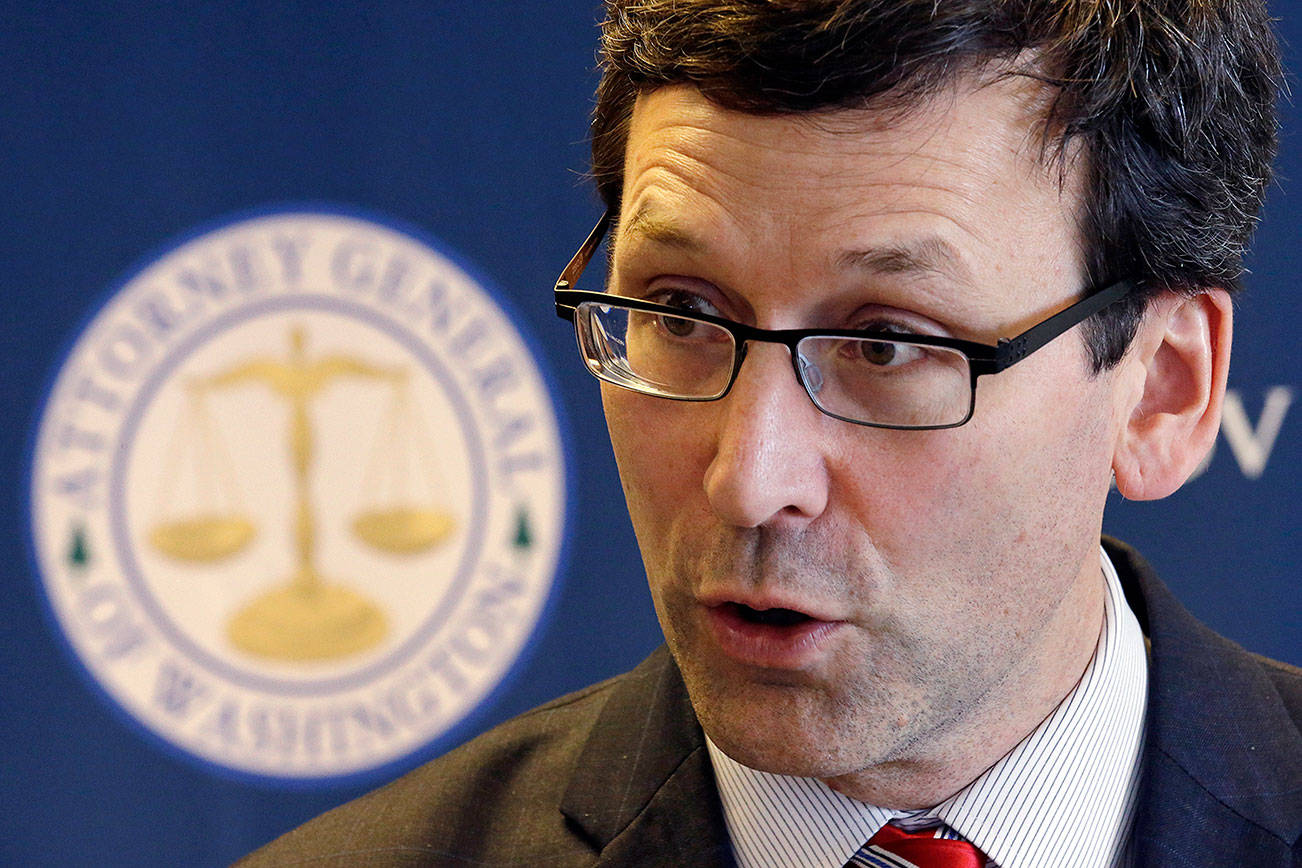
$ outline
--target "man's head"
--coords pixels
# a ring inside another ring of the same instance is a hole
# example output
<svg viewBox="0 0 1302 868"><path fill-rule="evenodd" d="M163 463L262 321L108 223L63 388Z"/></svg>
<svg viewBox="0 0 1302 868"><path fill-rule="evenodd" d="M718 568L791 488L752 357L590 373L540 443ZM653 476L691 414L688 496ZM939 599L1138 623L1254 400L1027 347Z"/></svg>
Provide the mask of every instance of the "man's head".
<svg viewBox="0 0 1302 868"><path fill-rule="evenodd" d="M1215 437L1228 357L1231 284L1260 190L1220 165L1212 195L1205 153L1186 190L1156 165L1155 151L1190 162L1205 150L1250 151L1243 128L1223 147L1212 124L1226 109L1195 100L1181 108L1194 140L1111 142L1102 130L1158 129L1112 80L1085 96L1065 44L1030 38L1031 3L987 3L987 30L969 2L707 3L678 0L661 10L614 8L594 144L598 181L617 222L607 291L770 329L862 329L928 334L993 344L1069 306L1085 291L1112 277L1137 277L1149 288L1148 312L1122 335L1120 347L1088 345L1075 329L1008 370L980 379L973 418L960 428L923 431L862 427L822 414L796 379L786 347L752 343L727 397L710 403L677 402L604 385L607 423L661 623L707 734L733 757L763 770L821 777L853 796L896 806L932 804L970 781L1038 723L1074 685L1094 650L1103 606L1096 544L1112 470L1127 497L1158 497L1178 486ZM1117 206L1158 190L1203 234L1220 225L1220 252L1176 249L1149 224L1171 222L1166 212L1120 213ZM1189 61L1114 44L1139 26L1111 23L1111 53L1130 58L1129 75L1170 76ZM1264 54L1245 89L1259 89L1255 171L1262 176L1273 133L1267 91L1273 70ZM646 328L664 327L664 345L695 353L684 320L649 319ZM1193 2L1177 22L1205 24L1222 7ZM1116 191L1118 176L1161 175L1141 193ZM907 356L869 360L875 378L911 361ZM1193 217L1190 202L1216 195L1218 204ZM1121 148L1129 168L1098 168ZM1077 22L1074 34L1110 29ZM1192 51L1172 35L1169 51ZM1065 20L1078 7L1054 3Z"/></svg>

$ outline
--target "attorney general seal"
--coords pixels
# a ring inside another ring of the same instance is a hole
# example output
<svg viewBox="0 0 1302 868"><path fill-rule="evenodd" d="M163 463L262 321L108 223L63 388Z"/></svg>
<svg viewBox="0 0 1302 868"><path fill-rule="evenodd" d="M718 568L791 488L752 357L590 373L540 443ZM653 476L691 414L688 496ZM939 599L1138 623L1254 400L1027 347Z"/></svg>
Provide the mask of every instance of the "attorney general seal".
<svg viewBox="0 0 1302 868"><path fill-rule="evenodd" d="M565 467L554 405L538 362L491 292L427 240L371 219L322 211L281 211L221 225L175 246L130 276L78 336L54 382L37 431L31 478L31 520L38 570L56 620L77 658L108 697L144 728L185 752L222 768L271 778L328 779L388 765L436 740L469 714L506 676L537 626L553 586L564 531Z"/></svg>

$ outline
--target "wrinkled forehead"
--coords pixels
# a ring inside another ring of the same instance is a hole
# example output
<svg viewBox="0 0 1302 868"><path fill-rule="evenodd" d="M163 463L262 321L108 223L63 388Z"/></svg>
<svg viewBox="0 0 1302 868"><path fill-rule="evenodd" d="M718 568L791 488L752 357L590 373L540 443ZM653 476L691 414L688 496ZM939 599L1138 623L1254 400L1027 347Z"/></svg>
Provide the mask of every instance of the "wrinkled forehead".
<svg viewBox="0 0 1302 868"><path fill-rule="evenodd" d="M673 212L675 203L704 200L720 211L747 209L752 217L786 214L794 222L829 214L848 215L896 196L906 204L921 199L971 212L984 203L997 202L1007 208L1025 207L1056 219L1066 209L1077 220L1086 178L1082 160L1054 148L1045 127L1053 90L1026 75L973 73L915 103L787 114L756 114L722 107L691 85L672 85L646 91L637 98L627 141L620 216L623 226L652 227L648 212Z"/></svg>
<svg viewBox="0 0 1302 868"><path fill-rule="evenodd" d="M693 159L705 169L736 154L750 152L740 167L750 166L771 185L779 188L791 173L771 171L788 161L800 160L817 181L821 175L810 159L821 153L827 158L826 182L830 188L837 185L838 159L880 156L883 161L923 155L938 162L1016 159L1026 182L1036 185L1049 181L1070 198L1083 193L1087 164L1079 142L1066 142L1051 120L1057 89L1033 74L1031 65L1006 62L962 74L935 90L907 101L880 99L865 106L796 113L751 113L716 103L692 84L675 84L642 90L635 101L625 144L622 203L627 214L628 193L649 161L665 159L665 148L677 149L677 160ZM973 103L981 106L980 111L961 111Z"/></svg>

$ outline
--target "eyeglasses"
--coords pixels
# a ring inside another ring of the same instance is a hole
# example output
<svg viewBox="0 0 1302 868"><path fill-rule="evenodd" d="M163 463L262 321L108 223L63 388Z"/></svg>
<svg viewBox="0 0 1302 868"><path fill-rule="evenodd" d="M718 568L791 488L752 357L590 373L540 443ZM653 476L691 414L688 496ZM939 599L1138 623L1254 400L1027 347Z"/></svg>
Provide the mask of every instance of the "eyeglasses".
<svg viewBox="0 0 1302 868"><path fill-rule="evenodd" d="M778 343L788 347L796 377L818 409L831 417L870 427L923 430L959 427L972 418L978 377L1006 370L1081 322L1127 295L1135 284L1124 280L1093 293L1013 338L990 345L954 338L868 330L814 329L764 329L651 301L573 289L613 221L609 213L603 216L555 282L554 292L557 315L573 322L579 347L589 371L601 380L643 394L684 401L712 401L724 397L732 388L751 342Z"/></svg>

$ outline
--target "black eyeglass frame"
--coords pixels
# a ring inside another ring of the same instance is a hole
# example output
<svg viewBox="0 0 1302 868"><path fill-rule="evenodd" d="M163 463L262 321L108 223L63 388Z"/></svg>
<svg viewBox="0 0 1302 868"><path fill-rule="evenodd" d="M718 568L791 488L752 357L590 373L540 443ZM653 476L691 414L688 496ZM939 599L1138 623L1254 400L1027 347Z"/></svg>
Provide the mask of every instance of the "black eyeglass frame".
<svg viewBox="0 0 1302 868"><path fill-rule="evenodd" d="M725 398L735 381L746 355L747 344L753 341L782 344L788 348L796 378L820 412L843 421L869 427L903 430L935 430L961 427L974 416L977 377L1006 370L1077 325L1129 294L1136 287L1132 280L1122 280L1088 294L1071 305L1011 338L1002 338L992 345L951 337L849 329L765 329L719 317L634 298L572 288L591 260L614 219L605 212L554 284L556 315L573 323L578 307L586 301L715 325L731 333L735 349L731 376L719 394L701 397L649 394L671 400L706 402ZM961 421L934 425L894 425L861 420L836 414L819 405L800 369L797 343L809 337L853 338L951 349L959 352L967 358L971 382L969 407Z"/></svg>

